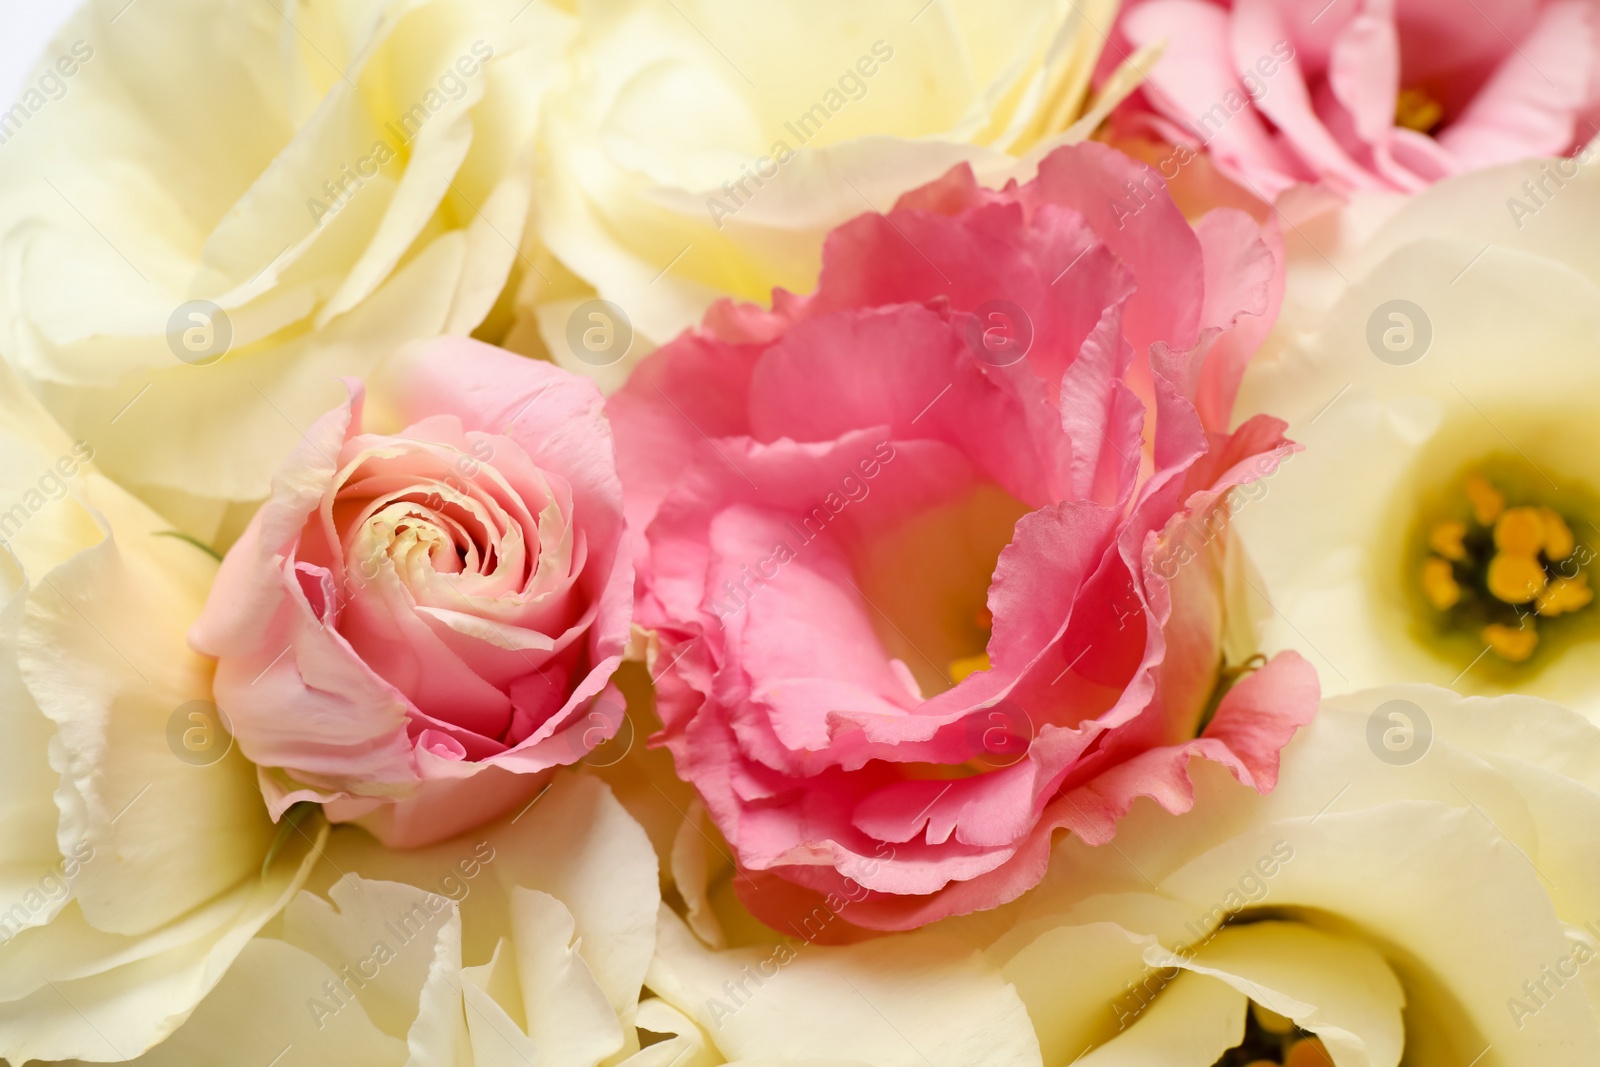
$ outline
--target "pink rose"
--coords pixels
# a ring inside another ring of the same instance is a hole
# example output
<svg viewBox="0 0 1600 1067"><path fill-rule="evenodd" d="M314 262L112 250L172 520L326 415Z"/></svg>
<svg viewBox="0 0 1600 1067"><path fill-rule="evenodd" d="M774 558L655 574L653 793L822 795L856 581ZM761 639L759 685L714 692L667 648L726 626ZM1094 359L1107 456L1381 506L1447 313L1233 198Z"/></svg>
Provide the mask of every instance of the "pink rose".
<svg viewBox="0 0 1600 1067"><path fill-rule="evenodd" d="M470 340L446 339L425 345L405 374L406 394L397 401L405 428L393 434L362 432L363 388L351 380L349 402L319 419L273 479L273 492L225 560L190 643L218 659L214 692L244 754L259 766L261 785L275 819L295 801L319 801L334 821L359 819L388 844L407 846L434 841L496 816L541 788L551 767L574 762L619 726L623 702L610 681L630 634L633 566L625 545L621 495L602 398L590 381Z"/></svg>
<svg viewBox="0 0 1600 1067"><path fill-rule="evenodd" d="M1323 182L1337 190L1417 190L1452 174L1525 158L1565 154L1596 134L1590 118L1600 74L1600 15L1588 0L1218 0L1136 0L1125 6L1113 39L1133 46L1166 41L1162 59L1120 117L1126 129L1142 125L1173 144L1204 145L1222 171L1268 201L1296 182Z"/></svg>
<svg viewBox="0 0 1600 1067"><path fill-rule="evenodd" d="M745 904L777 927L826 910L844 917L821 937L853 926L897 930L1012 900L1042 877L1053 830L1064 828L1102 844L1138 795L1180 812L1193 801L1185 766L1194 755L1217 760L1257 790L1274 786L1279 749L1316 707L1315 672L1291 653L1246 676L1213 708L1221 660L1222 538L1228 490L1263 478L1290 450L1278 421L1259 417L1225 433L1240 369L1274 316L1282 284L1277 243L1239 211L1214 211L1191 229L1151 170L1095 143L1055 151L1028 185L985 191L964 166L903 198L890 215L862 215L829 236L818 291L808 298L775 291L773 311L721 303L703 325L649 356L610 405L641 575L637 620L660 635L655 668L664 742L736 853ZM1121 220L1113 207L1137 188L1142 208Z"/></svg>

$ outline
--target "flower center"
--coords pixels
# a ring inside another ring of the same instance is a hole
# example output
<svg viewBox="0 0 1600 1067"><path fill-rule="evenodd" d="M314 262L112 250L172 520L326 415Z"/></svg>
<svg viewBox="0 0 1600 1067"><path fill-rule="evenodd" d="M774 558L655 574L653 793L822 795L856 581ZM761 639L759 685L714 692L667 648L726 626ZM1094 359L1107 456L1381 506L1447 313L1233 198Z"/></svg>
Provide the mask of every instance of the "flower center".
<svg viewBox="0 0 1600 1067"><path fill-rule="evenodd" d="M991 669L992 665L987 650L971 655L958 657L950 661L947 671L952 684L958 684L971 674ZM992 631L993 621L992 615L986 605L974 612L972 621L984 636L984 643L987 644L987 635Z"/></svg>
<svg viewBox="0 0 1600 1067"><path fill-rule="evenodd" d="M1252 1002L1247 1016L1244 1040L1219 1059L1215 1067L1325 1067L1332 1061L1319 1039L1296 1026L1292 1020Z"/></svg>
<svg viewBox="0 0 1600 1067"><path fill-rule="evenodd" d="M1504 663L1522 664L1532 658L1540 644L1541 630L1560 618L1584 612L1594 599L1586 569L1595 553L1579 543L1567 515L1527 493L1516 494L1512 483L1519 480L1503 471L1498 474L1472 472L1460 483L1450 513L1423 524L1424 547L1416 581L1436 623L1441 630L1473 633Z"/></svg>
<svg viewBox="0 0 1600 1067"><path fill-rule="evenodd" d="M904 663L926 699L945 691L972 674L991 668L986 649L993 623L987 607L987 596L999 555L1012 538L1016 522L1029 509L994 486L983 485L966 497L920 513L865 545L858 564L860 588L871 607L873 622L886 651Z"/></svg>
<svg viewBox="0 0 1600 1067"><path fill-rule="evenodd" d="M1444 113L1443 106L1425 91L1417 88L1407 88L1400 91L1396 100L1395 122L1398 126L1425 134L1432 134L1441 123Z"/></svg>

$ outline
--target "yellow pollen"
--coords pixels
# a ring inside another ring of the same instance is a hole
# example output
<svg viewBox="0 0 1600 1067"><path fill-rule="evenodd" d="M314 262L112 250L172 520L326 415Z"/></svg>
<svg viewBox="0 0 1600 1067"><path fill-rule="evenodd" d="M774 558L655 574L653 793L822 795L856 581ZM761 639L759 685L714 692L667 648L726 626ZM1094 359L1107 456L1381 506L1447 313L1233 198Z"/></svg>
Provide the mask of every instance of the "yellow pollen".
<svg viewBox="0 0 1600 1067"><path fill-rule="evenodd" d="M1398 126L1422 133L1428 134L1438 127L1444 113L1442 105L1420 89L1411 88L1401 90L1396 100L1395 121Z"/></svg>
<svg viewBox="0 0 1600 1067"><path fill-rule="evenodd" d="M977 672L989 670L992 666L987 653L980 653L974 656L960 658L952 661L949 665L947 672L953 683L958 684L969 676Z"/></svg>
<svg viewBox="0 0 1600 1067"><path fill-rule="evenodd" d="M1563 513L1538 501L1517 500L1482 472L1468 475L1459 483L1471 515L1437 519L1420 527L1425 542L1416 574L1424 600L1432 608L1430 625L1478 636L1503 664L1520 665L1534 659L1541 642L1539 623L1559 627L1570 625L1555 618L1593 609L1600 579L1591 582L1587 567L1591 560Z"/></svg>
<svg viewBox="0 0 1600 1067"><path fill-rule="evenodd" d="M1538 636L1535 628L1530 624L1525 624L1521 627L1513 627L1500 624L1491 624L1483 628L1480 635L1486 644L1501 658L1510 662L1524 662L1531 656L1537 644Z"/></svg>
<svg viewBox="0 0 1600 1067"><path fill-rule="evenodd" d="M1537 600L1537 612L1542 616L1549 617L1577 610L1589 604L1593 599L1593 591L1589 588L1586 574L1580 574L1573 578L1558 577Z"/></svg>
<svg viewBox="0 0 1600 1067"><path fill-rule="evenodd" d="M1448 561L1432 556L1424 563L1421 578L1424 592L1432 606L1439 611L1445 611L1454 606L1461 598L1461 589L1454 577L1452 567Z"/></svg>
<svg viewBox="0 0 1600 1067"><path fill-rule="evenodd" d="M1429 539L1430 548L1439 555L1450 561L1462 561L1467 557L1463 541L1466 531L1465 523L1453 520L1439 523L1432 529Z"/></svg>
<svg viewBox="0 0 1600 1067"><path fill-rule="evenodd" d="M1544 552L1550 560L1558 562L1571 555L1575 547L1575 539L1568 525L1560 515L1548 507L1540 507L1538 512L1544 531Z"/></svg>
<svg viewBox="0 0 1600 1067"><path fill-rule="evenodd" d="M1502 512L1495 523L1494 540L1496 547L1503 553L1531 558L1537 555L1544 543L1545 536L1543 523L1538 510L1531 507L1513 507Z"/></svg>
<svg viewBox="0 0 1600 1067"><path fill-rule="evenodd" d="M1508 604L1522 604L1534 599L1544 593L1547 583L1545 572L1535 557L1501 552L1490 561L1487 573L1487 584L1490 592L1498 599Z"/></svg>
<svg viewBox="0 0 1600 1067"><path fill-rule="evenodd" d="M1465 484L1465 492L1472 506L1475 519L1480 525L1489 526L1493 523L1504 507L1504 496L1481 476L1473 476L1468 478Z"/></svg>

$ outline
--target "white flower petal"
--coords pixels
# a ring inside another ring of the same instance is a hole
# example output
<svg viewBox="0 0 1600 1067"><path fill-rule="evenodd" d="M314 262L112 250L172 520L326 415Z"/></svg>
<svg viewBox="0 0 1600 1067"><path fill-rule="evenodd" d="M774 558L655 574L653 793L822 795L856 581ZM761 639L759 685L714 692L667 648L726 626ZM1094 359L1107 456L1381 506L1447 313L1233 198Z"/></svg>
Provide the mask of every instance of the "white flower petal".
<svg viewBox="0 0 1600 1067"><path fill-rule="evenodd" d="M1260 922L1222 930L1197 953L1188 969L1217 978L1266 1008L1295 1021L1298 1026L1318 1034L1337 1067L1397 1067L1404 1045L1402 1014L1405 998L1395 975L1376 949L1358 940L1334 936L1307 925L1283 922Z"/></svg>
<svg viewBox="0 0 1600 1067"><path fill-rule="evenodd" d="M1209 1067L1243 1038L1247 1003L1245 995L1213 977L1185 972L1173 979L1133 1026L1076 1061L1084 1067Z"/></svg>
<svg viewBox="0 0 1600 1067"><path fill-rule="evenodd" d="M1069 1063L1086 1049L1112 1038L1139 1008L1139 1001L1124 999L1126 987L1141 980L1145 971L1144 950L1148 942L1113 922L1047 926L1004 963L1003 974L1024 1001L1037 1034L1044 1063ZM1074 960L1074 966L1062 966L1062 960Z"/></svg>
<svg viewBox="0 0 1600 1067"><path fill-rule="evenodd" d="M249 942L218 985L186 1025L172 1037L136 1061L144 1067L186 1067L198 1063L270 1062L271 1056L290 1053L294 1063L314 1067L401 1067L405 1062L405 1044L375 1027L358 1004L327 1015L312 1011L307 1004L338 976L313 954L283 941L264 938Z"/></svg>
<svg viewBox="0 0 1600 1067"><path fill-rule="evenodd" d="M1339 1064L1395 1063L1403 1043L1406 1063L1466 1063L1492 1047L1488 1062L1586 1063L1600 1047L1600 1021L1587 989L1599 988L1582 959L1592 959L1596 900L1588 879L1600 852L1585 758L1600 740L1600 731L1576 715L1525 698L1465 699L1447 691L1411 685L1331 700L1286 750L1279 790L1263 798L1207 768L1195 767L1198 816L1172 817L1141 803L1120 827L1115 849L1090 849L1069 838L1059 845L1045 884L1022 902L1016 931L992 950L1017 975L1035 1017L1051 1011L1081 1012L1066 981L1058 1001L1030 958L1089 937L1115 944L1115 931L1090 932L1089 923L1114 923L1134 939L1154 939L1133 986L1113 990L1109 1017L1123 1017L1148 1000L1158 1007L1171 989L1160 980L1173 965L1221 976L1266 1006L1327 1032L1326 1045ZM1394 700L1408 700L1420 728L1433 727L1424 756L1408 764L1382 760L1367 731L1375 713ZM1217 927L1234 916L1276 921ZM1259 931L1279 924L1295 927L1295 935Z"/></svg>
<svg viewBox="0 0 1600 1067"><path fill-rule="evenodd" d="M180 759L170 735L177 718L179 735L191 728L182 708L198 707L198 729L211 730L210 661L188 650L185 631L198 615L216 564L206 554L174 538L156 536L164 524L107 483L95 482L114 534L48 574L31 600L21 639L21 670L35 699L60 730L62 841L65 848L85 840L99 861L85 864L73 887L88 920L109 931L137 934L169 921L256 872L274 834L250 765L233 750L216 762L193 766ZM218 732L200 740L229 744Z"/></svg>
<svg viewBox="0 0 1600 1067"><path fill-rule="evenodd" d="M994 967L950 937L930 931L870 941L846 947L821 947L777 939L771 945L715 952L704 947L672 912L662 909L657 954L648 979L650 988L702 1026L729 1059L769 1060L822 1059L842 1056L886 1067L943 1067L960 1064L1039 1065L1039 1049L1022 1002Z"/></svg>
<svg viewBox="0 0 1600 1067"><path fill-rule="evenodd" d="M624 1034L617 1015L574 942L574 916L560 900L546 893L519 887L512 892L512 926L518 950L517 959L529 1032L534 1044L550 1062L575 1067L592 1067L623 1048Z"/></svg>
<svg viewBox="0 0 1600 1067"><path fill-rule="evenodd" d="M0 966L8 987L0 1001L0 1054L15 1063L36 1059L128 1059L161 1041L179 1027L225 973L256 932L275 915L307 875L314 850L296 849L276 864L267 879L254 878L214 898L176 922L141 937L107 933L91 926L74 904L47 925L28 929L0 949Z"/></svg>
<svg viewBox="0 0 1600 1067"><path fill-rule="evenodd" d="M654 948L659 887L655 855L644 832L598 780L583 775L566 775L510 826L491 871L509 895L516 887L539 890L563 903L572 914L584 959L618 1016L632 1015Z"/></svg>
<svg viewBox="0 0 1600 1067"><path fill-rule="evenodd" d="M313 418L337 400L333 377L366 374L406 341L478 328L510 278L532 199L533 141L541 98L561 72L562 24L539 1L530 12L496 0L347 0L295 12L192 0L153 0L132 25L114 0L95 0L65 25L50 53L80 51L69 92L52 102L48 122L7 143L0 165L0 321L10 359L58 417L98 448L109 473L171 510L207 542L231 532L219 510L266 496L270 473ZM182 304L210 300L229 317L233 342L216 363L196 367L174 354L171 320Z"/></svg>
<svg viewBox="0 0 1600 1067"><path fill-rule="evenodd" d="M1029 169L1015 158L1053 140L1087 136L1070 128L1082 112L1104 37L1092 25L1109 25L1114 5L1097 0L1082 11L1063 3L898 0L866 9L848 3L745 5L721 0L631 0L579 7L570 52L573 75L550 94L538 140L544 156L536 194L539 237L569 274L545 270L524 279L511 338L613 388L651 348L697 322L711 301L726 296L765 304L775 286L802 293L814 287L822 238L830 228L865 211L886 211L901 194L967 161L988 179ZM637 335L621 360L597 367L568 345L568 319L595 294L622 307Z"/></svg>
<svg viewBox="0 0 1600 1067"><path fill-rule="evenodd" d="M0 787L0 815L5 816L7 886L44 864L34 887L21 889L21 915L7 899L8 937L0 945L0 1055L10 1060L132 1057L172 1032L219 979L229 963L307 876L311 851L300 838L289 842L270 869L261 871L273 833L250 766L233 752L206 764L182 744L186 704L209 694L210 664L190 651L184 637L204 598L216 564L204 551L160 534L167 525L85 463L92 452L69 445L7 370L0 371L0 491L33 484L21 497L25 525L7 530L6 605L0 616L0 681L15 697L0 705L23 766Z"/></svg>

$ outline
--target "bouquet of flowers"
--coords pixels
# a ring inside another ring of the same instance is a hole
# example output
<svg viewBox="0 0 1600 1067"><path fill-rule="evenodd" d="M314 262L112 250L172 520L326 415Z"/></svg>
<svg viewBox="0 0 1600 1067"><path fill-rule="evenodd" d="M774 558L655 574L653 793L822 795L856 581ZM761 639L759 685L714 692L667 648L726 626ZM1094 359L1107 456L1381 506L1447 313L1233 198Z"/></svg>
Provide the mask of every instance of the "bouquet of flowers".
<svg viewBox="0 0 1600 1067"><path fill-rule="evenodd" d="M1600 1063L1600 760L1600 617L1590 573L1600 544L1600 199L1600 7L1592 0L887 0L871 5L764 0L86 0L42 47L0 125L0 1063L615 1067L848 1064L882 1067L1480 1067Z"/></svg>

